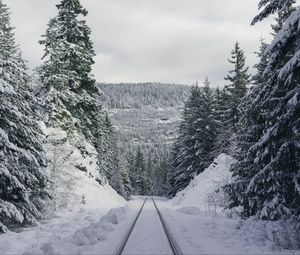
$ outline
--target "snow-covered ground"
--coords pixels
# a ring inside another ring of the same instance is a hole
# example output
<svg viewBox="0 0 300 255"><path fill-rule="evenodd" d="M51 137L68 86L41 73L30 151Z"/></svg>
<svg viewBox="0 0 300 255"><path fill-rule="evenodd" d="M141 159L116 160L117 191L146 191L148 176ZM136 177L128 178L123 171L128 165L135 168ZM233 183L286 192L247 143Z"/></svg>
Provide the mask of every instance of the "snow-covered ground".
<svg viewBox="0 0 300 255"><path fill-rule="evenodd" d="M234 163L234 159L222 153L205 171L194 178L188 187L181 191L171 200L163 202L159 201L159 206L164 208L163 212L166 216L169 225L184 252L188 254L275 254L279 253L286 254L300 254L300 250L290 250L299 247L300 238L299 231L295 230L289 222L280 221L276 222L270 222L252 219L242 220L237 216L236 212L226 211L222 208L226 207L227 201L226 197L222 190L221 186L229 182L231 177L230 166Z"/></svg>
<svg viewBox="0 0 300 255"><path fill-rule="evenodd" d="M186 206L184 207L192 206L196 207L201 208L201 211L210 212L220 212L224 206L226 199L222 190L221 187L222 186L230 181L231 176L230 167L233 162L234 164L234 159L226 154L220 154L214 161L205 171L194 178L189 185L182 191L178 192L176 196L170 202L175 206Z"/></svg>
<svg viewBox="0 0 300 255"><path fill-rule="evenodd" d="M276 224L259 222L259 221L250 220L246 222L236 219L231 219L225 216L214 215L202 212L198 207L175 207L168 201L158 201L157 203L173 235L184 254L258 254L300 254L300 251L294 250L285 250L278 247L278 243L267 236L276 233L272 231L281 231Z"/></svg>
<svg viewBox="0 0 300 255"><path fill-rule="evenodd" d="M184 254L300 254L296 248L299 244L300 238L287 222L269 222L252 219L242 220L237 217L229 217L227 213L221 211L221 206L224 196L219 187L230 178L229 166L234 161L223 153L202 173L195 178L188 187L171 200L155 198L157 204L173 235ZM83 174L80 183L87 188L79 187L79 194L86 191L90 194L85 203L79 203L70 211L66 210L56 215L56 217L42 223L37 227L28 228L19 233L10 232L0 236L0 254L112 254L116 254L139 210L144 200L144 197L137 197L126 203L109 185L97 186L93 178L87 178ZM167 254L171 253L161 224L152 202L149 198L142 212L124 250L124 254Z"/></svg>
<svg viewBox="0 0 300 255"><path fill-rule="evenodd" d="M10 232L0 236L0 254L100 254L114 254L127 229L135 215L135 213L140 205L140 201L132 201L128 206L110 191L110 187L104 187L102 193L103 197L99 196L99 207L91 209L87 206L83 205L70 212L66 212L59 214L54 218L39 225L38 227L28 228L19 233Z"/></svg>
<svg viewBox="0 0 300 255"><path fill-rule="evenodd" d="M90 210L83 206L77 210L57 217L37 227L27 229L20 233L10 233L0 236L0 254L100 254L115 254L129 229L143 202L144 198L138 198L120 206L120 201L114 201L117 208L109 209L113 202L108 206L102 201L104 206L96 210ZM276 242L268 238L267 231L282 231L282 229L276 229L276 224L269 223L265 224L261 222L250 220L246 223L240 220L203 212L197 207L176 207L168 200L155 198L156 202L162 213L173 235L184 254L300 254L298 250L289 250L279 249ZM124 254L171 254L164 232L152 202L149 198L124 250Z"/></svg>

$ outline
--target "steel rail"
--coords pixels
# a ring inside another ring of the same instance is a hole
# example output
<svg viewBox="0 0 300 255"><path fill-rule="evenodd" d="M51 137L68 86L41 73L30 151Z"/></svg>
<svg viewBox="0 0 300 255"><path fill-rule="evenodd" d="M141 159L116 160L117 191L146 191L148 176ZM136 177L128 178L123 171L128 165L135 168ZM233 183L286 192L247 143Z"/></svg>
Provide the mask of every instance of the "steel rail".
<svg viewBox="0 0 300 255"><path fill-rule="evenodd" d="M171 232L163 217L156 204L152 196L151 198L153 203L159 216L160 220L166 235L170 246L174 255L183 255L183 254L180 248L175 239L171 233Z"/></svg>
<svg viewBox="0 0 300 255"><path fill-rule="evenodd" d="M140 216L146 202L148 198L146 198L143 203L138 213L130 227L128 231L120 245L116 253L114 254L119 255L121 255L122 254L127 243L131 234L132 233L135 226Z"/></svg>

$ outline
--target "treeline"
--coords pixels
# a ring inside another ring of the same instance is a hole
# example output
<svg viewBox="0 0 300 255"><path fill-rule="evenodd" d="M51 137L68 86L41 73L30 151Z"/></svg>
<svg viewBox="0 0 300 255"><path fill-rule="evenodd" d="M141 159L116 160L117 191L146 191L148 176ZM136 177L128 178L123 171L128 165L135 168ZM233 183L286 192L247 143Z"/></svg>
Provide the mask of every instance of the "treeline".
<svg viewBox="0 0 300 255"><path fill-rule="evenodd" d="M179 130L179 136L175 144L173 152L172 169L169 173L169 194L173 195L179 190L183 189L195 175L201 172L212 160L218 154L223 151L234 156L237 161L231 168L233 179L224 189L229 199L228 208L242 208L241 215L245 217L255 216L261 219L268 220L290 219L295 221L295 226L299 228L300 216L300 88L300 47L299 42L300 6L295 7L295 0L275 1L260 1L261 12L253 19L252 26L272 14L277 14L276 24L272 26L274 38L269 45L262 41L260 50L257 54L260 60L255 66L256 74L250 79L242 51L237 43L230 60L234 67L226 78L228 84L222 91L210 89L207 80L204 87L194 86L191 91L190 99L186 102L182 123Z"/></svg>
<svg viewBox="0 0 300 255"><path fill-rule="evenodd" d="M18 46L15 42L14 29L10 22L10 9L0 0L0 232L4 232L8 229L33 224L52 208L55 210L64 205L57 203L56 199L60 199L69 192L60 193L63 185L63 176L58 180L63 167L84 172L90 177L102 184L108 181L114 184L121 195L128 197L130 192L127 186L130 177L121 171L116 146L115 132L98 99L101 93L91 73L94 55L93 44L90 38L91 31L84 20L88 12L81 5L79 0L62 0L56 5L58 12L57 16L51 19L48 24L47 29L40 42L44 46L43 64L37 68L33 76L28 75L26 63ZM116 176L121 176L119 180Z"/></svg>
<svg viewBox="0 0 300 255"><path fill-rule="evenodd" d="M181 85L172 84L152 83L131 83L109 84L105 84L101 83L97 85L103 93L102 98L106 107L110 109L141 109L149 107L158 108L163 107L161 108L178 106L178 102L183 103L188 95L188 91L187 86Z"/></svg>

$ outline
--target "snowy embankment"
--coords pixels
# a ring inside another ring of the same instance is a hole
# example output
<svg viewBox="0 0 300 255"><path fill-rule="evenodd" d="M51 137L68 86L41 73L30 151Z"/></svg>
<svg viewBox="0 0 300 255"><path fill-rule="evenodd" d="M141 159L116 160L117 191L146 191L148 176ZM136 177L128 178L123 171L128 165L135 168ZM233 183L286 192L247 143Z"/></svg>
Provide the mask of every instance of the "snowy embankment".
<svg viewBox="0 0 300 255"><path fill-rule="evenodd" d="M161 202L161 206L165 206L164 211L170 226L184 252L188 254L284 254L299 254L299 250L300 236L290 223L285 221L279 221L275 222L258 220L253 218L245 220L240 219L236 212L222 209L227 205L226 197L223 192L221 186L229 182L231 177L230 166L234 162L233 158L222 153L204 172L195 177L188 187L179 193L165 205Z"/></svg>
<svg viewBox="0 0 300 255"><path fill-rule="evenodd" d="M229 182L231 178L230 166L234 163L234 159L226 154L220 154L214 161L205 171L194 178L189 185L182 191L178 192L176 196L171 201L174 206L185 206L183 207L195 206L201 209L201 211L208 212L212 211L215 212L220 212L225 205L224 203L226 202L225 196L221 187L225 184Z"/></svg>
<svg viewBox="0 0 300 255"><path fill-rule="evenodd" d="M128 214L129 208L125 207L120 207L109 210L104 200L102 209L94 210L83 207L72 212L66 212L51 220L37 227L27 229L20 233L9 232L0 236L0 254L88 254L98 254L104 250L103 254L112 253L117 248L119 240L123 239L119 235L125 234L121 231L127 228L128 223L124 220L126 215ZM119 227L121 230L115 230ZM113 195L110 200L114 199ZM126 225L125 227L121 224Z"/></svg>
<svg viewBox="0 0 300 255"><path fill-rule="evenodd" d="M41 122L41 127L47 139L45 147L49 161L47 172L48 177L51 182L48 187L53 197L53 203L44 207L44 213L48 219L42 222L37 226L24 229L19 233L9 232L0 236L0 254L52 254L56 253L63 254L75 254L81 246L94 244L99 241L104 241L107 237L108 233L113 229L112 225L116 225L126 210L124 209L110 209L124 206L126 202L113 188L106 184L97 167L97 154L94 147L89 144L78 135L74 136L71 144L65 132L60 129L54 128L46 128ZM107 216L103 216L108 212Z"/></svg>

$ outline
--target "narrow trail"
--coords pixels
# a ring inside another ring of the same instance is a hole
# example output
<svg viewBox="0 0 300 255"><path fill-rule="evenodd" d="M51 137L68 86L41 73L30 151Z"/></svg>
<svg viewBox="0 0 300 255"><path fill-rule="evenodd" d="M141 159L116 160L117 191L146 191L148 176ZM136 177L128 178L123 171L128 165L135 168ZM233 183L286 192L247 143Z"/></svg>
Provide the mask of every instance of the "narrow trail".
<svg viewBox="0 0 300 255"><path fill-rule="evenodd" d="M179 254L174 251L170 241L169 236L164 225L162 224L162 220L157 207L156 207L153 199L149 198L144 202L133 228L129 230L129 234L125 238L126 242L120 253L124 255L147 254L163 255L170 254Z"/></svg>

